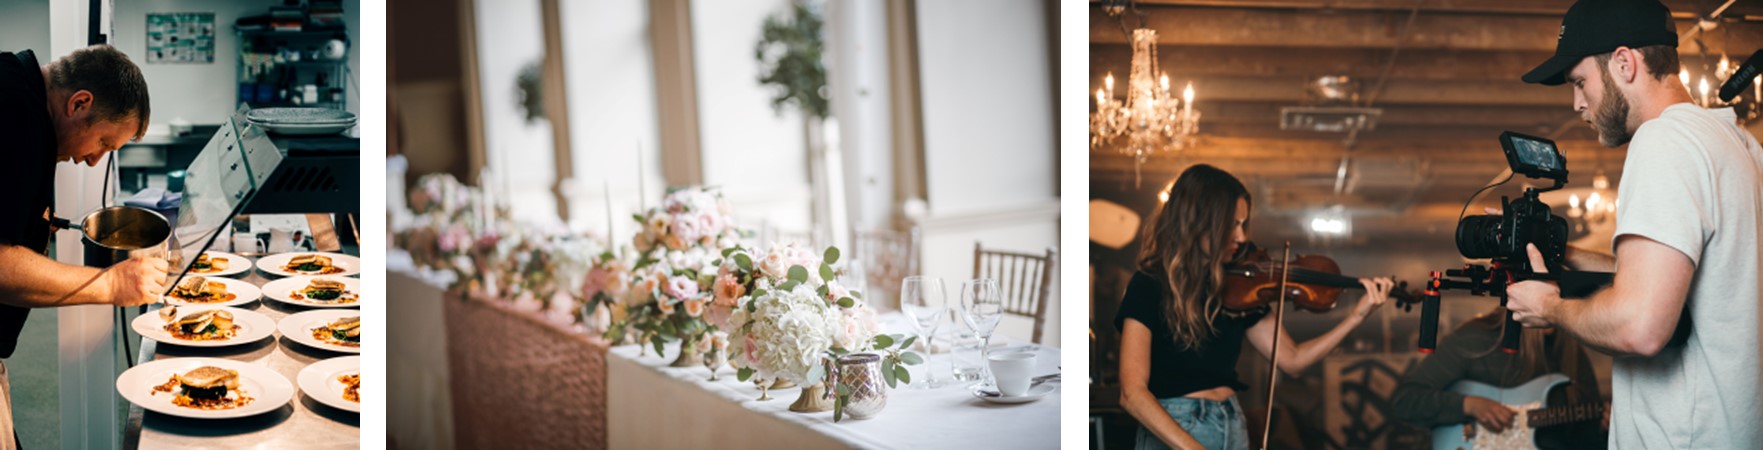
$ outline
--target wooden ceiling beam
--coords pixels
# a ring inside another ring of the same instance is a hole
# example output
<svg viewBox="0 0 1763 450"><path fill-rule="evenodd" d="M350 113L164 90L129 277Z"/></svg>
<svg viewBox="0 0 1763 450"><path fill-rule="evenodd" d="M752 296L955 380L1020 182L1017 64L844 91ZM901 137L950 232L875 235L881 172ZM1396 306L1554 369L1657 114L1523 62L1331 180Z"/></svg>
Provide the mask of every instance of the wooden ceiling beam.
<svg viewBox="0 0 1763 450"><path fill-rule="evenodd" d="M1376 97L1376 105L1432 105L1569 107L1573 98L1569 88L1525 84L1515 78L1509 81L1467 81L1447 83L1407 80L1392 80L1385 84L1384 92ZM1225 76L1221 75L1193 76L1173 67L1169 74L1171 89L1178 90L1191 80L1196 90L1196 108L1206 108L1210 102L1262 102L1285 103L1296 106L1307 102L1306 85L1313 80L1308 77L1286 76ZM1125 80L1117 76L1114 96L1121 99L1126 96ZM1094 92L1103 85L1102 78L1092 79L1089 103L1094 104ZM1371 96L1375 83L1362 83L1362 96Z"/></svg>
<svg viewBox="0 0 1763 450"><path fill-rule="evenodd" d="M1580 116L1564 104L1552 106L1460 106L1445 108L1428 105L1391 105L1379 107L1383 112L1377 123L1379 129L1407 126L1444 126L1532 128L1539 125L1555 126ZM1296 105L1270 102L1212 102L1203 111L1203 126L1213 124L1277 126L1281 119L1281 109Z"/></svg>
<svg viewBox="0 0 1763 450"><path fill-rule="evenodd" d="M1238 46L1283 46L1313 48L1394 48L1397 44L1409 14L1389 11L1294 12L1281 10L1174 6L1142 6L1140 10L1145 12L1145 26L1159 31L1159 44L1166 45ZM1499 51L1554 52L1561 18L1553 16L1478 14L1420 14L1415 17L1412 32L1401 45L1405 49L1464 49ZM1704 40L1709 46L1734 45L1732 49L1713 47L1714 51L1751 52L1763 41L1763 23L1737 22L1723 24L1716 32L1721 38ZM1128 44L1128 38L1120 29L1120 20L1109 16L1097 5L1090 8L1090 43L1095 44ZM1675 20L1680 36L1696 25L1694 20ZM1680 52L1698 52L1701 48L1694 40L1680 44Z"/></svg>
<svg viewBox="0 0 1763 450"><path fill-rule="evenodd" d="M1380 74L1390 55L1386 49L1194 46L1162 45L1159 49L1159 67L1166 71L1176 71L1193 76L1206 75L1268 75L1312 78L1327 75L1344 75L1358 78L1369 87ZM1407 80L1459 81L1518 81L1521 75L1550 57L1551 52L1504 52L1445 50L1402 52L1390 73L1390 79ZM1130 72L1131 48L1123 44L1090 45L1090 66L1092 81L1110 72L1121 80Z"/></svg>
<svg viewBox="0 0 1763 450"><path fill-rule="evenodd" d="M1198 6L1273 9L1292 9L1326 11L1407 11L1415 7L1416 2L1411 0L1137 0L1142 5L1179 6ZM1576 0L1434 0L1419 3L1421 13L1530 14L1560 17ZM1719 1L1679 0L1665 0L1665 4L1677 19L1694 19L1723 3ZM1763 16L1763 6L1740 1L1724 12L1722 17L1731 20L1760 20L1756 16Z"/></svg>

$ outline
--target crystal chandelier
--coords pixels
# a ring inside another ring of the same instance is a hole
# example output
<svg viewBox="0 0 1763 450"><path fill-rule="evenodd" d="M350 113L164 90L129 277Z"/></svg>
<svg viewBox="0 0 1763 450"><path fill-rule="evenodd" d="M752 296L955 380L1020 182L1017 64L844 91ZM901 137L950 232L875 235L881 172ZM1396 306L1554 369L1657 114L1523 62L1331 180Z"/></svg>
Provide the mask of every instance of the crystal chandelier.
<svg viewBox="0 0 1763 450"><path fill-rule="evenodd" d="M1147 27L1132 30L1132 61L1126 103L1116 100L1114 93L1114 80L1111 73L1107 74L1103 87L1096 91L1096 109L1091 118L1092 152L1114 144L1121 152L1134 158L1135 186L1140 182L1139 169L1151 154L1165 150L1181 150L1192 144L1200 115L1193 107L1194 89L1190 81L1179 99L1171 95L1167 73L1159 70L1156 50L1157 32Z"/></svg>
<svg viewBox="0 0 1763 450"><path fill-rule="evenodd" d="M1614 195L1604 196L1610 194L1608 178L1601 171L1594 177L1592 190L1582 203L1578 193L1571 194L1569 198L1569 206L1566 212L1569 220L1578 231L1584 231L1592 227L1600 225L1614 218L1618 204L1617 200Z"/></svg>

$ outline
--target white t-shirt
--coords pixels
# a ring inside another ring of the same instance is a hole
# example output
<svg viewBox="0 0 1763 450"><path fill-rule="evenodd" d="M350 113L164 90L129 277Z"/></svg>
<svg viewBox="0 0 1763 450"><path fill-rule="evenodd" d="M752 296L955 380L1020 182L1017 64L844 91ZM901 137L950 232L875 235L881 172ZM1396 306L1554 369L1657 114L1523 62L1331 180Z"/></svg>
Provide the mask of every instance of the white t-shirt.
<svg viewBox="0 0 1763 450"><path fill-rule="evenodd" d="M1636 235L1660 242L1687 255L1696 267L1679 327L1689 327L1687 339L1673 341L1653 358L1627 357L1614 359L1611 448L1758 448L1763 445L1763 348L1759 341L1760 313L1759 255L1763 253L1763 150L1752 135L1736 125L1732 109L1706 110L1685 102L1667 107L1660 117L1642 124L1629 146L1620 186L1616 236Z"/></svg>

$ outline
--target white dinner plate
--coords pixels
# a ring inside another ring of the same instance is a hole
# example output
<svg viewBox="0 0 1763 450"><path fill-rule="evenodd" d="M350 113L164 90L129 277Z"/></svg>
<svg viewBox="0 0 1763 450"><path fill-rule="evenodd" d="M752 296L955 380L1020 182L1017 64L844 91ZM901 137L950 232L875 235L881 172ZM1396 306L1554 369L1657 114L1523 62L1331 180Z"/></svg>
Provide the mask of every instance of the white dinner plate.
<svg viewBox="0 0 1763 450"><path fill-rule="evenodd" d="M212 259L223 259L227 261L227 268L223 270L208 272L200 272L192 269L187 274L207 277L211 276L218 277L226 277L246 272L252 268L253 264L251 260L243 256L227 252L213 251L204 252Z"/></svg>
<svg viewBox="0 0 1763 450"><path fill-rule="evenodd" d="M323 360L312 364L299 371L297 378L297 383L306 396L324 404L343 410L359 413L361 409L360 402L347 400L343 397L346 386L338 377L360 373L360 356L346 356Z"/></svg>
<svg viewBox="0 0 1763 450"><path fill-rule="evenodd" d="M341 123L302 124L288 123L263 122L252 121L251 123L272 133L286 135L327 135L341 133L356 126L357 122L353 121Z"/></svg>
<svg viewBox="0 0 1763 450"><path fill-rule="evenodd" d="M293 384L283 376L259 364L216 358L185 357L157 360L143 363L122 373L116 381L117 390L125 399L148 410L175 416L203 419L216 419L246 417L276 410L292 400L295 390ZM175 374L186 373L201 366L213 366L238 372L240 376L240 391L255 399L242 407L222 410L202 410L179 406L172 402L179 388L175 387L171 393L154 391L154 387L169 382Z"/></svg>
<svg viewBox="0 0 1763 450"><path fill-rule="evenodd" d="M1056 386L1050 383L1044 383L1040 385L1032 387L1023 395L1017 396L989 396L981 392L997 393L996 389L973 389L971 394L975 397L989 402L1010 404L1031 402L1039 399L1056 390Z"/></svg>
<svg viewBox="0 0 1763 450"><path fill-rule="evenodd" d="M343 276L296 276L268 282L262 288L264 297L288 304L306 307L321 308L357 308L363 299L359 279ZM313 279L325 279L339 281L345 285L346 292L356 294L357 300L353 302L342 303L313 300L308 298L296 299L292 298L292 294L305 288Z"/></svg>
<svg viewBox="0 0 1763 450"><path fill-rule="evenodd" d="M186 300L175 295L166 295L166 301L171 304L182 306L234 306L246 304L261 299L261 291L257 286L245 281L229 278L204 276L207 280L224 283L228 292L235 297L231 300L216 302L195 302ZM186 280L192 275L186 275Z"/></svg>
<svg viewBox="0 0 1763 450"><path fill-rule="evenodd" d="M256 264L257 268L264 273L281 276L324 275L339 276L353 275L360 273L361 269L359 258L348 255L326 252L292 252L266 256L258 260ZM288 271L284 268L294 257L313 254L324 256L331 258L333 266L342 269L341 273L327 274Z"/></svg>
<svg viewBox="0 0 1763 450"><path fill-rule="evenodd" d="M162 343L190 347L219 347L239 345L255 342L272 336L277 328L277 322L264 315L256 312L229 307L207 306L189 306L177 308L178 318L208 310L221 309L232 313L235 325L239 327L234 337L222 340L209 340L193 341L174 337L164 327L167 323L156 311L141 315L132 321L131 327L143 337Z"/></svg>
<svg viewBox="0 0 1763 450"><path fill-rule="evenodd" d="M350 347L326 342L314 337L312 331L340 318L361 315L361 311L355 310L328 309L307 311L290 315L282 319L277 326L282 336L306 346L343 353L360 353L360 347Z"/></svg>

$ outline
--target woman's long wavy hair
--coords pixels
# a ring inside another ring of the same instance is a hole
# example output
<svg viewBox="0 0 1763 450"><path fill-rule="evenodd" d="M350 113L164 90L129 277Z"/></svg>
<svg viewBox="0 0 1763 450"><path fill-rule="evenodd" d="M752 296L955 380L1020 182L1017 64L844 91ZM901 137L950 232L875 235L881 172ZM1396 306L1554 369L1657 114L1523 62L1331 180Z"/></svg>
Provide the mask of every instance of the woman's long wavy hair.
<svg viewBox="0 0 1763 450"><path fill-rule="evenodd" d="M1164 297L1164 317L1178 349L1186 350L1198 347L1214 334L1212 322L1223 307L1220 300L1223 280L1223 266L1232 256L1225 252L1231 238L1238 198L1250 202L1250 195L1242 183L1231 174L1209 165L1200 164L1189 167L1181 173L1169 190L1168 198L1141 234L1141 248L1138 260L1139 269L1159 277L1169 288Z"/></svg>

